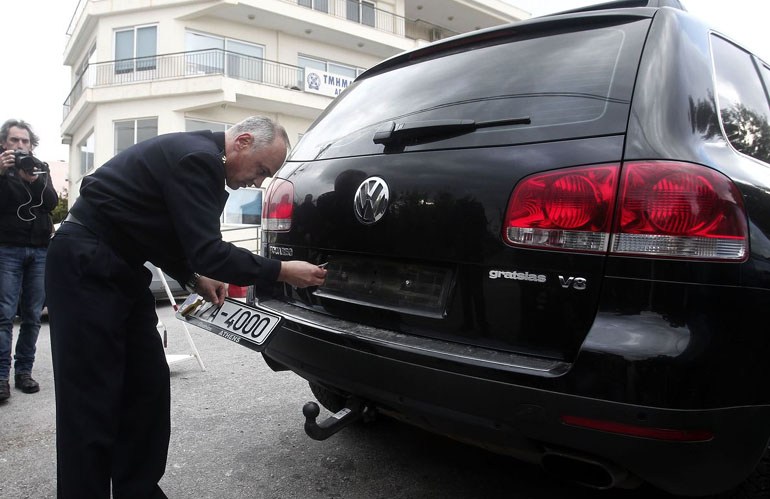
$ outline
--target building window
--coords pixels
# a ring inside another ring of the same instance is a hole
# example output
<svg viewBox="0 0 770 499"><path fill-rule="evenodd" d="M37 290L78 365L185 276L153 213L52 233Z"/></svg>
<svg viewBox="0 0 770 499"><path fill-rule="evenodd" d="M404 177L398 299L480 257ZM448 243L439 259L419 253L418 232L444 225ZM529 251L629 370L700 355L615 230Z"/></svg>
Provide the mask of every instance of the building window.
<svg viewBox="0 0 770 499"><path fill-rule="evenodd" d="M89 66L95 63L96 44L93 44L88 51L86 55L78 66L75 74L79 77L85 73Z"/></svg>
<svg viewBox="0 0 770 499"><path fill-rule="evenodd" d="M357 68L338 64L329 62L327 65L327 72L337 75L346 77L354 80L358 73Z"/></svg>
<svg viewBox="0 0 770 499"><path fill-rule="evenodd" d="M301 88L306 88L305 85L307 70L312 69L328 73L345 78L351 81L364 71L364 69L332 62L320 59L304 56L298 56L298 64L302 69L300 72L300 79L297 85Z"/></svg>
<svg viewBox="0 0 770 499"><path fill-rule="evenodd" d="M263 81L264 50L262 46L237 40L188 31L185 36L186 51L191 53L187 55L187 74L224 74L230 77L250 81Z"/></svg>
<svg viewBox="0 0 770 499"><path fill-rule="evenodd" d="M302 6L329 13L328 0L298 0L298 4Z"/></svg>
<svg viewBox="0 0 770 499"><path fill-rule="evenodd" d="M80 171L81 177L94 168L94 135L92 131L78 146L80 153Z"/></svg>
<svg viewBox="0 0 770 499"><path fill-rule="evenodd" d="M115 69L116 73L124 73L156 69L157 42L157 26L145 26L121 30L115 32Z"/></svg>
<svg viewBox="0 0 770 499"><path fill-rule="evenodd" d="M96 46L94 43L90 48L85 57L78 66L76 71L77 79L77 84L82 92L83 88L94 86L96 74L90 67L96 62Z"/></svg>
<svg viewBox="0 0 770 499"><path fill-rule="evenodd" d="M187 31L185 35L185 50L193 53L187 54L187 74L212 74L223 73L224 69L224 40L225 39Z"/></svg>
<svg viewBox="0 0 770 499"><path fill-rule="evenodd" d="M158 128L157 117L150 118L120 121L114 122L115 138L115 155L135 144L158 135Z"/></svg>
<svg viewBox="0 0 770 499"><path fill-rule="evenodd" d="M322 71L327 71L327 61L308 57L304 56L299 56L298 61L298 65L302 68L316 69ZM300 80L300 84L302 83Z"/></svg>
<svg viewBox="0 0 770 499"><path fill-rule="evenodd" d="M225 132L230 125L222 123L206 121L204 120L191 119L187 118L189 119L185 119L185 130L189 132L194 131L209 130L213 132Z"/></svg>
<svg viewBox="0 0 770 499"><path fill-rule="evenodd" d="M347 19L359 23L374 27L375 25L375 3L364 0L346 0L346 8Z"/></svg>
<svg viewBox="0 0 770 499"><path fill-rule="evenodd" d="M256 45L240 41L225 39L225 49L227 53L226 68L226 74L230 77L250 81L262 81L262 74L264 49Z"/></svg>

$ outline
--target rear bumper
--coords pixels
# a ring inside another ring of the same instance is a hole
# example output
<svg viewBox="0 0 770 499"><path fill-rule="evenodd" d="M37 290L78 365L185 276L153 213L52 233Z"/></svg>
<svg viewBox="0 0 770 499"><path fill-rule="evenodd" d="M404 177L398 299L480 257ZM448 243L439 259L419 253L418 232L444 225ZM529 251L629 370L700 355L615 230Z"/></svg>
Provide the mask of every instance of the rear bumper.
<svg viewBox="0 0 770 499"><path fill-rule="evenodd" d="M750 474L766 447L769 432L763 423L770 419L770 406L724 408L700 410L680 410L616 402L564 392L559 378L568 377L573 366L567 363L491 351L409 336L338 320L306 309L271 300L261 302L260 306L285 318L262 353L306 379L324 384L365 399L419 426L531 462L538 462L549 449L566 450L596 457L614 464L666 491L683 494L705 494L725 490L738 484ZM561 418L565 415L598 419L629 425L714 432L714 439L698 442L676 442L642 438L566 425Z"/></svg>

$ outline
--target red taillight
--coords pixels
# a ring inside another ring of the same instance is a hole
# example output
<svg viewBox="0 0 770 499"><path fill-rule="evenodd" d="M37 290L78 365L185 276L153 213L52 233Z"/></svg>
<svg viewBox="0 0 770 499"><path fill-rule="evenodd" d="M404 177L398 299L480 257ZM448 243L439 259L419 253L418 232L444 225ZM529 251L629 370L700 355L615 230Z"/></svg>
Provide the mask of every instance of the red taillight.
<svg viewBox="0 0 770 499"><path fill-rule="evenodd" d="M292 183L283 179L275 178L270 184L265 195L265 200L262 219L262 226L263 230L274 231L287 231L291 229L291 225L293 210L294 188Z"/></svg>
<svg viewBox="0 0 770 499"><path fill-rule="evenodd" d="M560 417L564 424L612 433L622 434L626 435L659 440L687 442L697 442L708 441L714 438L713 432L706 430L693 430L662 428L631 425L612 421L591 419L577 416L564 415Z"/></svg>
<svg viewBox="0 0 770 499"><path fill-rule="evenodd" d="M748 257L748 230L741 195L734 183L721 173L706 167L688 163L661 161L623 163L621 177L618 182L619 165L603 165L563 169L525 177L516 187L508 204L503 234L505 242L518 246L589 252L605 252L653 257L707 260L742 261ZM612 221L616 190L618 195L614 227Z"/></svg>
<svg viewBox="0 0 770 499"><path fill-rule="evenodd" d="M748 230L741 196L733 182L719 172L699 165L675 162L633 162L624 164L619 197L617 221L613 233L611 252L616 253L682 258L728 260L744 260L748 255Z"/></svg>
<svg viewBox="0 0 770 499"><path fill-rule="evenodd" d="M572 168L534 175L526 178L517 185L511 197L507 210L503 238L513 245L597 252L607 251L619 166L615 165L595 166Z"/></svg>

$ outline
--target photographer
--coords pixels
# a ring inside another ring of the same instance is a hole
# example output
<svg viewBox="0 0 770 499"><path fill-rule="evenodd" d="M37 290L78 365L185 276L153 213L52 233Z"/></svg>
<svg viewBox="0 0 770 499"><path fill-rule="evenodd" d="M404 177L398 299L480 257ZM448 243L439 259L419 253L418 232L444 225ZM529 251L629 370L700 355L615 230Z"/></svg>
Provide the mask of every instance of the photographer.
<svg viewBox="0 0 770 499"><path fill-rule="evenodd" d="M38 143L38 138L28 123L18 120L8 120L0 128L0 215L0 401L8 399L10 395L9 377L10 373L13 326L17 310L21 312L21 322L15 352L15 387L25 393L39 392L39 385L31 376L40 324L42 310L45 302L44 283L44 272L47 248L53 229L50 213L58 203L58 196L52 185L47 165L33 156L32 151Z"/></svg>

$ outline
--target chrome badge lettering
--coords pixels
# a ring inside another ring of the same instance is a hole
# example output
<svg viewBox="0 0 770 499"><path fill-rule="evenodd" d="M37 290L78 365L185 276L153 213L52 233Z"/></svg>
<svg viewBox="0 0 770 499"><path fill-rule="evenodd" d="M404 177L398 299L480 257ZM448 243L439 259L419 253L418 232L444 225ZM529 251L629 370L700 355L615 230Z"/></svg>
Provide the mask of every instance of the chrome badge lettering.
<svg viewBox="0 0 770 499"><path fill-rule="evenodd" d="M577 277L565 277L559 274L559 280L562 288L568 289L571 287L576 290L585 290L587 286L587 281L585 278Z"/></svg>
<svg viewBox="0 0 770 499"><path fill-rule="evenodd" d="M287 256L292 257L293 255L293 249L291 248L275 246L269 246L269 250L271 255L283 256Z"/></svg>
<svg viewBox="0 0 770 499"><path fill-rule="evenodd" d="M547 279L546 275L526 272L496 270L495 270L490 270L488 277L491 279L499 279L499 278L512 280L536 282L541 283L545 283Z"/></svg>
<svg viewBox="0 0 770 499"><path fill-rule="evenodd" d="M360 184L354 196L354 211L357 219L362 223L366 225L370 225L375 223L381 219L385 214L389 203L389 189L386 183L382 178L376 177L370 177Z"/></svg>

